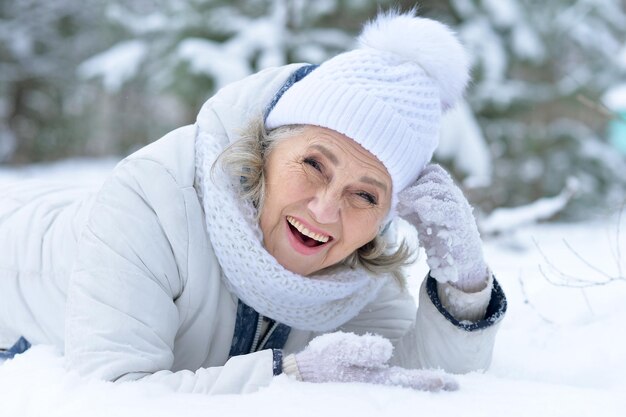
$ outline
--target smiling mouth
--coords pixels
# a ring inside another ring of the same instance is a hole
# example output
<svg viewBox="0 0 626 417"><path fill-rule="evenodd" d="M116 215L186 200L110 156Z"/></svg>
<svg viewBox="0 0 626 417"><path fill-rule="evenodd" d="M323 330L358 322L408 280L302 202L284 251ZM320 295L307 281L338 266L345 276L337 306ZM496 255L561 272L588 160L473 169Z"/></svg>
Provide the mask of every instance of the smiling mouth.
<svg viewBox="0 0 626 417"><path fill-rule="evenodd" d="M304 245L308 247L317 247L325 244L332 240L332 236L312 232L297 220L291 216L287 216L287 221L292 233L296 238L299 241Z"/></svg>

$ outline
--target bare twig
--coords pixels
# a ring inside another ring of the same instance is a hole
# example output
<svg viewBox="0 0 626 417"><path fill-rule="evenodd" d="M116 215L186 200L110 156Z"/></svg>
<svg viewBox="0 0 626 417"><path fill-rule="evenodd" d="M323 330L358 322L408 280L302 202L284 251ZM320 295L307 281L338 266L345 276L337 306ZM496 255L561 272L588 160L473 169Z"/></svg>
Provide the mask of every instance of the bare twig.
<svg viewBox="0 0 626 417"><path fill-rule="evenodd" d="M619 266L620 274L621 276L621 268L620 261L619 250L613 246L611 233L609 227L605 228L606 236L607 241L611 243L609 246L609 250L612 258L615 263Z"/></svg>
<svg viewBox="0 0 626 417"><path fill-rule="evenodd" d="M612 277L608 274L589 262L578 253L569 243L566 239L562 239L562 240L564 244L577 258L591 269L608 279L614 279L614 277Z"/></svg>
<svg viewBox="0 0 626 417"><path fill-rule="evenodd" d="M578 282L582 284L586 283L587 281L575 276L563 273L560 269L553 264L545 253L539 245L534 236L532 239L535 246L548 266L554 273L558 275L564 280L575 282ZM540 271L548 281L554 285L561 286L570 286L553 280L548 277L543 270L542 266L540 264L539 267Z"/></svg>
<svg viewBox="0 0 626 417"><path fill-rule="evenodd" d="M622 204L619 210L617 218L617 223L615 240L615 244L613 245L612 237L609 228L606 228L606 235L607 239L610 243L609 248L613 260L617 266L618 272L618 276L623 277L625 276L622 264L621 247L621 231L622 217L626 209L626 199Z"/></svg>
<svg viewBox="0 0 626 417"><path fill-rule="evenodd" d="M586 288L581 288L581 291L586 304L588 309L592 315L596 315L595 314L587 296L585 289Z"/></svg>
<svg viewBox="0 0 626 417"><path fill-rule="evenodd" d="M617 225L616 240L616 244L617 258L616 262L618 267L618 272L619 276L623 277L625 276L623 272L621 261L622 260L621 255L621 242L620 238L621 230L621 222L624 211L626 211L626 200L622 205L622 206L618 215Z"/></svg>
<svg viewBox="0 0 626 417"><path fill-rule="evenodd" d="M572 254L591 271L595 273L593 278L583 278L565 273L553 263L543 250L534 237L531 238L534 244L547 266L547 272L542 264L538 265L539 271L546 281L552 285L559 287L580 289L585 303L588 310L592 315L595 314L590 301L585 290L590 287L604 286L616 281L626 283L626 277L623 272L621 252L621 243L620 239L621 227L621 222L626 206L626 201L622 206L618 215L615 248L609 233L607 236L612 256L617 266L618 272L616 276L609 274L583 257L566 239L561 239L571 254ZM518 278L524 299L525 303L530 305L541 318L548 323L552 323L550 320L543 316L529 300L525 290L521 274ZM593 279L598 278L598 274L600 279Z"/></svg>
<svg viewBox="0 0 626 417"><path fill-rule="evenodd" d="M550 277L544 270L540 264L538 268L543 277L547 280L546 281L555 286L561 287L574 288L581 288L605 285L612 281L612 280L603 281L597 282L585 280L569 275L563 273L557 269L552 265L551 268L553 270L553 274L559 275L560 280L556 280Z"/></svg>
<svg viewBox="0 0 626 417"><path fill-rule="evenodd" d="M540 271L546 280L550 283L557 286L581 288L605 285L617 281L626 282L626 275L623 273L621 249L621 224L626 205L626 200L619 211L617 221L616 240L613 244L610 234L607 235L610 251L617 267L617 275L613 275L606 272L585 258L565 239L562 240L567 249L582 263L590 270L600 275L601 279L589 279L566 274L553 264L534 238L532 239L535 246L544 260L551 272L557 279L548 275L540 265L539 267Z"/></svg>
<svg viewBox="0 0 626 417"><path fill-rule="evenodd" d="M554 322L543 315L537 308L530 300L527 294L522 276L521 269L518 275L518 280L523 298L523 302L527 305L538 315L540 319L549 324L554 324Z"/></svg>
<svg viewBox="0 0 626 417"><path fill-rule="evenodd" d="M561 276L562 281L560 282L550 278L539 264L539 269L542 274L547 281L551 284L555 286L574 288L583 288L590 287L603 286L615 281L619 281L626 282L626 280L622 277L614 277L607 279L603 281L595 281L587 280L565 274L557 270L556 273Z"/></svg>
<svg viewBox="0 0 626 417"><path fill-rule="evenodd" d="M601 115L610 120L613 119L622 122L626 123L626 117L616 112L611 110L599 102L591 99L582 94L577 94L576 98L580 103Z"/></svg>

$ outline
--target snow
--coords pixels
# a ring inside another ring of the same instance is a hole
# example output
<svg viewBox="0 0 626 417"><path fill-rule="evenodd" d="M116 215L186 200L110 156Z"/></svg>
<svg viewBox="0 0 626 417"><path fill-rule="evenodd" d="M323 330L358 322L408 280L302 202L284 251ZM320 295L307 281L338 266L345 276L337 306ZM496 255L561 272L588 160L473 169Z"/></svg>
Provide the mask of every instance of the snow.
<svg viewBox="0 0 626 417"><path fill-rule="evenodd" d="M504 43L485 18L481 17L463 23L459 28L459 35L464 45L466 45L473 54L473 68L480 67L483 73L483 77L486 81L491 82L500 81L504 79L508 64L508 60Z"/></svg>
<svg viewBox="0 0 626 417"><path fill-rule="evenodd" d="M257 67L262 68L284 65L285 61L283 47L283 39L287 37L285 26L287 10L283 7L277 7L269 17L251 19L235 18L225 14L217 24L225 25L228 21L228 30L221 28L227 32L234 30L237 34L226 41L218 42L201 38L187 38L181 41L175 51L175 59L188 63L192 73L210 76L214 79L216 89L243 78L252 72L251 61L255 58ZM216 14L213 18L219 18L219 13Z"/></svg>
<svg viewBox="0 0 626 417"><path fill-rule="evenodd" d="M607 107L613 111L622 111L626 110L626 83L624 83L613 87L606 92L602 100Z"/></svg>
<svg viewBox="0 0 626 417"><path fill-rule="evenodd" d="M297 382L283 375L275 378L271 385L249 395L225 395L210 397L200 395L175 393L153 383L131 382L118 384L85 380L75 373L64 370L60 353L50 346L36 346L24 354L0 365L0 416L128 416L149 415L153 417L183 415L187 417L212 415L239 416L373 416L436 415L440 417L505 416L591 416L614 417L626 415L626 332L623 324L626 320L626 280L582 288L552 285L546 278L559 282L567 275L582 278L592 283L605 281L604 274L616 277L626 269L626 219L622 219L619 231L617 218L598 215L584 223L521 226L516 231L487 241L484 248L486 259L508 296L508 313L502 324L495 348L492 366L488 371L456 376L461 388L454 392L429 393L400 388L352 383L317 384ZM66 181L90 181L97 185L114 165L114 161L76 160L17 169L0 168L0 182L40 177ZM423 255L411 270L410 291L415 293L426 271ZM622 259L618 260L617 245L621 244Z"/></svg>
<svg viewBox="0 0 626 417"><path fill-rule="evenodd" d="M464 20L470 17L476 13L476 8L474 4L473 4L471 0L452 0L450 3L452 4L454 9L458 14L464 18Z"/></svg>
<svg viewBox="0 0 626 417"><path fill-rule="evenodd" d="M177 52L179 57L184 61L188 62L192 73L213 75L216 81L216 86L219 88L229 83L245 77L250 73L250 69L244 57L234 55L226 52L226 48L220 44L209 40L197 38L187 38L178 45Z"/></svg>
<svg viewBox="0 0 626 417"><path fill-rule="evenodd" d="M497 26L506 27L510 27L514 25L519 18L520 12L517 2L510 0L483 0L483 5L489 14L490 14L493 21Z"/></svg>
<svg viewBox="0 0 626 417"><path fill-rule="evenodd" d="M147 52L147 46L143 41L137 40L130 40L121 42L107 50L90 58L81 64L78 68L78 75L86 79L90 78L101 77L104 86L109 92L118 92L124 83L135 76Z"/></svg>
<svg viewBox="0 0 626 417"><path fill-rule="evenodd" d="M58 162L27 165L14 168L10 168L0 164L0 184L18 180L43 179L57 181L64 181L68 183L77 184L98 186L103 182L107 175L114 167L119 160L116 158L94 159L85 158L81 159L69 159Z"/></svg>
<svg viewBox="0 0 626 417"><path fill-rule="evenodd" d="M110 4L106 9L106 16L114 22L123 26L132 33L140 35L154 33L168 28L172 26L172 21L164 13L158 12L152 12L147 14L131 13L126 9L118 4Z"/></svg>
<svg viewBox="0 0 626 417"><path fill-rule="evenodd" d="M492 177L492 164L490 152L483 134L468 104L463 100L444 115L441 128L440 141L435 153L438 158L446 160L453 160L455 168L467 175L463 184L469 188L490 185Z"/></svg>
<svg viewBox="0 0 626 417"><path fill-rule="evenodd" d="M530 60L534 62L541 62L545 57L546 53L541 40L537 34L527 25L520 23L513 28L512 37L512 46L516 56Z"/></svg>
<svg viewBox="0 0 626 417"><path fill-rule="evenodd" d="M621 68L626 69L626 43L622 48L617 57L617 62L620 66Z"/></svg>
<svg viewBox="0 0 626 417"><path fill-rule="evenodd" d="M502 207L494 209L487 218L480 221L480 230L486 234L495 234L510 231L524 225L532 224L540 220L545 220L550 218L565 208L577 186L577 184L572 183L572 185L563 190L561 193L553 197L544 197L526 205L512 208Z"/></svg>

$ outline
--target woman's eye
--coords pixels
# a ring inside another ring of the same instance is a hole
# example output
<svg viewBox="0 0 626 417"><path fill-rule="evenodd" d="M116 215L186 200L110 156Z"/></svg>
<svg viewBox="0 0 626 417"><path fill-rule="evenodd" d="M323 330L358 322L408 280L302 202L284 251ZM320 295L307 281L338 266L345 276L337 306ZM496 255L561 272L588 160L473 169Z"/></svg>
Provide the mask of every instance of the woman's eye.
<svg viewBox="0 0 626 417"><path fill-rule="evenodd" d="M318 171L322 172L322 167L321 165L318 161L313 158L305 158L303 161L304 163L309 165Z"/></svg>
<svg viewBox="0 0 626 417"><path fill-rule="evenodd" d="M369 193L365 192L358 192L357 195L369 204L372 205L376 205L377 203L376 197Z"/></svg>

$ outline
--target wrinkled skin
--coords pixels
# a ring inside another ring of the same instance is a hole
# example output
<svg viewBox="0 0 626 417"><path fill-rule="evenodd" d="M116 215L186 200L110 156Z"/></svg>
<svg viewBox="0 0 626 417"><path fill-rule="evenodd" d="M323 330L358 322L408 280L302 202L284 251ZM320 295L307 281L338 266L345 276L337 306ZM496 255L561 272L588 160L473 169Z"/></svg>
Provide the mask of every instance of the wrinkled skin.
<svg viewBox="0 0 626 417"><path fill-rule="evenodd" d="M277 143L269 155L265 167L266 191L260 217L260 224L266 249L284 268L301 275L309 275L338 263L359 248L372 240L378 232L391 204L391 179L384 165L369 152L348 137L330 129L316 126L306 126L302 132ZM328 242L307 254L294 248L293 231L288 227L287 218L296 218L310 230L330 238Z"/></svg>

